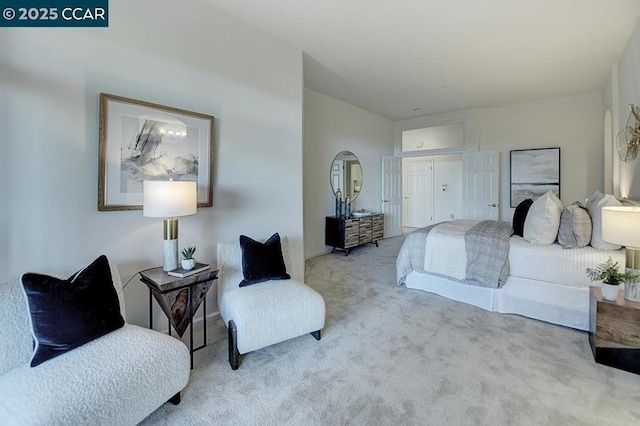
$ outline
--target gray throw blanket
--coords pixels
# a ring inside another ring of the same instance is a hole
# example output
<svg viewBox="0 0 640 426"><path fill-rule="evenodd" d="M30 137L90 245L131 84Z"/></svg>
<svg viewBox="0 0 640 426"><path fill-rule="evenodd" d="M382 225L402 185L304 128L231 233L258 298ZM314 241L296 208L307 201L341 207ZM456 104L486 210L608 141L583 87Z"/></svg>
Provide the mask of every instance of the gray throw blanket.
<svg viewBox="0 0 640 426"><path fill-rule="evenodd" d="M465 236L465 242L467 259L466 270L464 283L493 288L500 288L506 281L509 274L508 254L509 250L509 239L513 232L511 223L486 220L479 222L468 230ZM397 285L403 284L407 275L414 270L421 273L429 273L424 270L424 265L426 241L430 230L440 224L435 224L413 232L407 236L401 248L396 262L397 276Z"/></svg>

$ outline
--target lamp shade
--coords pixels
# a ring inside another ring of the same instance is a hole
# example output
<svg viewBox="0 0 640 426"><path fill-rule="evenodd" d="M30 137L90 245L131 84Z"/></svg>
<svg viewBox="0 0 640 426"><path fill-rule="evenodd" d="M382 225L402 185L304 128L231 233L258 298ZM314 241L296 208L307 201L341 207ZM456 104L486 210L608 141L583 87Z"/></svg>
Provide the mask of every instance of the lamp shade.
<svg viewBox="0 0 640 426"><path fill-rule="evenodd" d="M143 215L146 217L176 217L197 214L197 182L175 181L143 181Z"/></svg>
<svg viewBox="0 0 640 426"><path fill-rule="evenodd" d="M603 239L608 242L615 244L619 244L628 247L632 247L636 248L640 247L640 207L632 206L624 206L620 207L604 207L602 210L602 225Z"/></svg>

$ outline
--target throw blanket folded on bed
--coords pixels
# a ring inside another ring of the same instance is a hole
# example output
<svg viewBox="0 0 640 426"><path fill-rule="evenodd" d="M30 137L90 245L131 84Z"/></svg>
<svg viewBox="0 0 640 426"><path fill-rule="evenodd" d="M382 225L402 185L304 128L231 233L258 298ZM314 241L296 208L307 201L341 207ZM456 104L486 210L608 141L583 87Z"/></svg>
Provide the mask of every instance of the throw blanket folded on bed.
<svg viewBox="0 0 640 426"><path fill-rule="evenodd" d="M397 284L402 285L407 274L414 271L445 276L464 283L494 288L500 288L509 276L508 254L509 250L509 239L513 232L510 222L457 220L429 226L408 235L399 253L396 264L397 270Z"/></svg>
<svg viewBox="0 0 640 426"><path fill-rule="evenodd" d="M467 220L456 220L442 223L432 228L428 234L426 241L424 263L424 271L454 278L458 280L464 280L466 276L467 255L465 247L465 234L478 222Z"/></svg>

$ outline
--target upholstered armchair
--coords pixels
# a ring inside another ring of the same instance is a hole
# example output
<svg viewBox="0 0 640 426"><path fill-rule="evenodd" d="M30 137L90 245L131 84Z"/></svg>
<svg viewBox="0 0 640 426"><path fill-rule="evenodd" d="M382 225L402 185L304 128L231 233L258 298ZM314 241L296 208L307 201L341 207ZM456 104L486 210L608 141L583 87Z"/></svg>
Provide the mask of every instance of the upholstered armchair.
<svg viewBox="0 0 640 426"><path fill-rule="evenodd" d="M221 316L228 329L229 351L229 363L235 371L239 366L240 356L283 341L310 333L319 341L325 320L325 302L320 294L302 282L291 279L283 279L269 280L245 286L239 284L246 278L243 272L243 252L239 241L217 244L217 266L219 270L218 283L218 305ZM287 270L291 271L288 241L285 236L281 241L282 256Z"/></svg>

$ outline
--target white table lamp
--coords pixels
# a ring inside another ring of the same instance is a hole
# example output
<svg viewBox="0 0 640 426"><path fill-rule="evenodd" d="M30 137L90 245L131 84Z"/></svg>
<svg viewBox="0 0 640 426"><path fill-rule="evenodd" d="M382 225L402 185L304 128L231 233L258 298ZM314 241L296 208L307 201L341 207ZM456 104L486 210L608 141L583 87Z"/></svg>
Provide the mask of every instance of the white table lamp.
<svg viewBox="0 0 640 426"><path fill-rule="evenodd" d="M196 214L197 210L197 182L172 181L143 181L143 216L148 217L165 217L163 224L164 235L163 248L163 270L168 271L178 268L178 221L177 217Z"/></svg>
<svg viewBox="0 0 640 426"><path fill-rule="evenodd" d="M603 240L608 242L625 246L626 262L626 268L631 272L640 273L640 207L632 206L622 206L620 207L604 207L602 210L602 230ZM625 298L634 301L640 301L640 285L637 283L625 283Z"/></svg>

